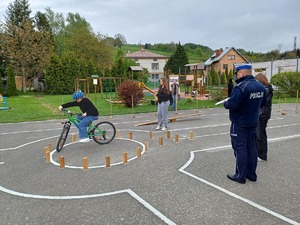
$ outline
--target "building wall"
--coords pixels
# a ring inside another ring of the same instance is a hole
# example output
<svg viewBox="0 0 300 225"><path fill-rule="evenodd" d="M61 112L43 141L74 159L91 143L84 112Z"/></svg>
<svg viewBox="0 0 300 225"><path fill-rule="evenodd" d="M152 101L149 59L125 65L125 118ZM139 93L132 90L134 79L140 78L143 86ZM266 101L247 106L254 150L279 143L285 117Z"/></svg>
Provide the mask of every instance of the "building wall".
<svg viewBox="0 0 300 225"><path fill-rule="evenodd" d="M139 59L134 62L138 63L141 67L148 69L149 73L149 81L158 81L159 79L160 78L164 76L164 72L163 68L164 68L166 64L168 59L158 59L155 61L151 58L152 59L147 58L145 59ZM152 63L158 63L158 69L152 69ZM152 74L157 74L157 76L152 77Z"/></svg>
<svg viewBox="0 0 300 225"><path fill-rule="evenodd" d="M269 81L270 81L271 77L276 74L278 73L287 72L296 72L298 68L298 72L300 70L299 59L287 59L285 60L279 60L269 61L265 62L253 63L253 75L255 75L261 72L262 73L266 75ZM297 66L298 63L298 67Z"/></svg>

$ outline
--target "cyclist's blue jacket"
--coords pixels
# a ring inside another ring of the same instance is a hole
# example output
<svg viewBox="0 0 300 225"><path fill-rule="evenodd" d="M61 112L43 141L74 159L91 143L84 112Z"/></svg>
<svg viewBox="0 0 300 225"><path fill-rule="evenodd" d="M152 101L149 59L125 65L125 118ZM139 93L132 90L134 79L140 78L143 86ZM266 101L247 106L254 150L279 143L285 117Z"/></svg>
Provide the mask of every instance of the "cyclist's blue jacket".
<svg viewBox="0 0 300 225"><path fill-rule="evenodd" d="M254 126L258 124L259 120L260 107L264 106L267 101L267 94L264 86L251 75L248 75L236 80L237 85L234 88L231 94L229 99L224 103L224 107L229 110L229 116L231 121L242 126Z"/></svg>

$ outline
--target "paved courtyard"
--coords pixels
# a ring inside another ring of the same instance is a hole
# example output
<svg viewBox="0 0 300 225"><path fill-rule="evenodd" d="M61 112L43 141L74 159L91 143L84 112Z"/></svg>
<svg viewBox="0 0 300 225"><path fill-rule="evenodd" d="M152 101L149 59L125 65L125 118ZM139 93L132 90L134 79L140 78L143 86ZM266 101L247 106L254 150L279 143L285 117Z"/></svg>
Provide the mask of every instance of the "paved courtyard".
<svg viewBox="0 0 300 225"><path fill-rule="evenodd" d="M300 113L295 112L296 104L285 104L285 115L274 105L271 119L268 125L269 150L267 162L258 162L258 182L247 181L244 185L227 180L226 174L235 172L235 161L230 143L228 111L222 108L200 110L199 115L180 119L168 125L171 136L167 138L166 132L155 130L156 124L137 126L135 125L156 119L154 113L106 117L100 117L99 121L107 120L115 124L120 136L107 145L99 145L93 141L83 144L72 141L72 134L78 134L76 127L72 127L66 144L60 153L55 152L56 142L62 128L60 120L11 124L0 124L0 224L51 224L55 225L94 224L190 224L300 224ZM51 143L51 163L46 163L44 156L44 148ZM194 110L189 111L169 112L169 117L195 114ZM128 164L122 163L122 152L128 152ZM59 163L60 155L65 157L65 169L60 168ZM83 170L82 163L84 157L88 158L88 170ZM111 166L106 168L106 156L110 156ZM142 156L137 158L137 147L142 148ZM179 138L178 144L174 141L177 134ZM149 139L151 130L154 138ZM163 141L163 146L159 142L160 136ZM132 131L132 140L128 133ZM190 133L194 137L189 141Z"/></svg>

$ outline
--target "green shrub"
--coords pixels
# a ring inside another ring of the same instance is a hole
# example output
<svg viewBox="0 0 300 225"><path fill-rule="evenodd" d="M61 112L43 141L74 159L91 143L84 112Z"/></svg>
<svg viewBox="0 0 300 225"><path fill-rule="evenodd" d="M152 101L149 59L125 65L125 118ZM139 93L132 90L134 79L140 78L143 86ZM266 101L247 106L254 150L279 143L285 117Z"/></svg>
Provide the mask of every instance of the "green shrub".
<svg viewBox="0 0 300 225"><path fill-rule="evenodd" d="M226 98L227 96L224 90L219 90L217 91L213 91L211 94L211 96L212 100L219 101Z"/></svg>
<svg viewBox="0 0 300 225"><path fill-rule="evenodd" d="M286 72L282 73L279 73L271 77L271 83L277 87L280 94L281 93L286 94L289 96L295 96L297 90L300 90L300 72Z"/></svg>

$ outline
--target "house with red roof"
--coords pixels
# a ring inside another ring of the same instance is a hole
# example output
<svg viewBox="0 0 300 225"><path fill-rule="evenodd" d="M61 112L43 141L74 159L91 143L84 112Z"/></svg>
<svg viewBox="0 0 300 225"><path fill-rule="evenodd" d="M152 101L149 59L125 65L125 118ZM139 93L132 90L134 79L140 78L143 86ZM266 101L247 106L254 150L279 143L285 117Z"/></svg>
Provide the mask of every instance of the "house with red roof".
<svg viewBox="0 0 300 225"><path fill-rule="evenodd" d="M216 50L214 54L205 62L205 67L206 65L208 72L213 67L216 72L225 72L225 71L227 67L228 71L233 70L234 68L233 64L244 63L249 63L249 61L239 52L233 47L229 48L227 47L224 51L222 50Z"/></svg>
<svg viewBox="0 0 300 225"><path fill-rule="evenodd" d="M142 49L136 52L132 53L127 52L125 57L133 59L139 67L146 68L149 72L149 81L157 81L162 77L164 76L164 70L163 70L169 58L169 57L158 54L148 51L143 48L140 48Z"/></svg>

